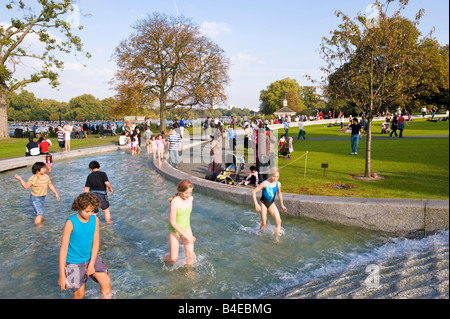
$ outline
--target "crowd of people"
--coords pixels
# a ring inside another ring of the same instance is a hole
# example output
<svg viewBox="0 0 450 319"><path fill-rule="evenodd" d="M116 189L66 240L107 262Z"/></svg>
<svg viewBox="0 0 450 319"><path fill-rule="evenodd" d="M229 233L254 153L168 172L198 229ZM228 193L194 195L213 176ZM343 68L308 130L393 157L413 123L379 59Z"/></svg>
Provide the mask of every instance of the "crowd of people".
<svg viewBox="0 0 450 319"><path fill-rule="evenodd" d="M108 121L85 121L81 122L77 121L68 121L60 123L52 121L18 122L13 122L10 126L16 130L20 131L20 136L38 138L43 135L48 135L52 137L56 135L58 126L64 127L69 126L71 130L71 138L87 138L87 134L98 134L103 137L108 135L115 136L117 135L117 131L120 126L120 122L114 120ZM18 135L15 131L13 135Z"/></svg>

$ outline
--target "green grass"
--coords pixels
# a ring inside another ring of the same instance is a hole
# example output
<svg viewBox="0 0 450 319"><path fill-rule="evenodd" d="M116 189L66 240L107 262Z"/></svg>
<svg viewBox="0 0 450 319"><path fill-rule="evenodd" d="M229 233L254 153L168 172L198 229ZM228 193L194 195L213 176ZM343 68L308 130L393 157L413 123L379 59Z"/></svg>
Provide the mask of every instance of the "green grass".
<svg viewBox="0 0 450 319"><path fill-rule="evenodd" d="M0 139L0 159L5 159L25 156L26 146L28 142L28 138L10 138L6 139ZM74 150L82 148L95 147L95 146L112 144L118 143L119 136L113 137L109 136L106 138L98 138L98 135L88 135L88 139L71 139L71 150ZM58 143L56 138L51 138L52 145L49 149L50 153L59 152L60 150ZM33 139L36 141L38 139Z"/></svg>
<svg viewBox="0 0 450 319"><path fill-rule="evenodd" d="M422 120L416 120L408 125L403 134L407 137L403 139L396 138L372 139L372 173L388 177L386 180L364 181L354 179L351 175L363 175L365 170L365 156L366 140L362 139L359 144L357 156L351 155L350 140L350 134L339 133L339 127L328 127L321 125L305 126L307 140L294 141L294 152L291 160L285 161L280 157L279 164L284 192L302 194L328 196L394 198L449 199L449 138L407 138L413 136L449 135L449 121L435 123ZM308 151L306 177L304 176L305 166L305 157L295 161L299 157L303 155ZM289 135L296 139L298 132L298 128L291 128ZM338 184L348 185L350 189L336 189L331 187ZM324 171L321 167L321 163L328 163L329 167L324 175ZM378 130L373 133L373 137L382 136ZM380 127L381 123L375 123L374 127ZM318 137L327 139L313 139ZM341 137L347 137L344 141Z"/></svg>
<svg viewBox="0 0 450 319"><path fill-rule="evenodd" d="M294 142L294 152L291 160L285 161L280 157L281 177L284 192L310 195L364 197L449 199L449 168L449 152L448 139L394 139L392 140L374 140L372 144L372 172L387 177L387 179L369 182L354 179L350 175L363 175L365 168L365 152L366 140L360 140L358 156L350 155L350 141L340 140L329 141L313 140ZM295 162L293 161L302 155L308 150L306 178L304 177L305 161L304 157ZM332 186L338 184L349 185L351 189L333 189ZM321 163L328 163L329 167L324 174Z"/></svg>

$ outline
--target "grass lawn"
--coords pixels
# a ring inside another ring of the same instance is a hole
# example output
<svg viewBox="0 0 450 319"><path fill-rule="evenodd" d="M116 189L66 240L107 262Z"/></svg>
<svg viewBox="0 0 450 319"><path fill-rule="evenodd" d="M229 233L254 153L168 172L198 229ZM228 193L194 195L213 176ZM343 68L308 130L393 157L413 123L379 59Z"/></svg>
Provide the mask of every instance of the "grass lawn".
<svg viewBox="0 0 450 319"><path fill-rule="evenodd" d="M283 192L313 195L355 197L402 198L449 199L449 138L407 138L413 136L449 135L449 122L428 122L424 120L416 120L409 123L404 132L404 139L386 137L382 139L376 138L372 140L372 173L376 173L387 177L387 179L368 182L354 179L350 175L363 175L365 168L365 154L366 140L362 139L359 144L358 155L351 155L350 140L350 134L339 133L339 127L327 127L322 125L308 126L304 127L307 139L298 141L296 139L298 132L298 128L290 128L290 134L294 139L294 152L291 160L285 160L280 156L279 163ZM381 136L381 122L373 124L376 129L374 137ZM302 155L308 150L306 178L304 175L305 167L305 157L294 161ZM328 163L329 167L324 175L324 171L321 167L321 163ZM346 185L349 189L332 188L337 185ZM330 138L324 140L314 138Z"/></svg>
<svg viewBox="0 0 450 319"><path fill-rule="evenodd" d="M28 142L28 138L11 138L7 139L0 139L0 159L5 159L25 156L26 145ZM101 145L114 144L118 143L119 136L114 137L110 136L100 139L98 135L94 134L95 135L88 135L88 139L71 139L71 150L83 148L93 147ZM52 145L49 149L50 153L60 152L60 149L56 138L51 138ZM34 140L37 141L36 137Z"/></svg>

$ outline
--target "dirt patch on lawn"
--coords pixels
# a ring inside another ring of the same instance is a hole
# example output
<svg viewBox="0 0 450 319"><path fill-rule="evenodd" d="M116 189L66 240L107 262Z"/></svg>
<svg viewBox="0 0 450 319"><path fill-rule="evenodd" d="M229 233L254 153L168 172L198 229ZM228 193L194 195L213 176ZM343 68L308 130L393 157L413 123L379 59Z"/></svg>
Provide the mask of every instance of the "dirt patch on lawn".
<svg viewBox="0 0 450 319"><path fill-rule="evenodd" d="M364 175L349 175L354 179L359 180L373 182L371 181L376 181L385 180L389 178L386 176L375 174L371 174L373 175L369 177L365 177Z"/></svg>

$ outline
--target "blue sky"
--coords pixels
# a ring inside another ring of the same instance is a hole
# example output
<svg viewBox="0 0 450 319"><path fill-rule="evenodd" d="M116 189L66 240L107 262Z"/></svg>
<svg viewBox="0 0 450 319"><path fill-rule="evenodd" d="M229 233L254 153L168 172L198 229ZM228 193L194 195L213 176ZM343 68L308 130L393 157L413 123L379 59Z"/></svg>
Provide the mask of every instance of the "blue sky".
<svg viewBox="0 0 450 319"><path fill-rule="evenodd" d="M26 88L40 98L51 98L60 101L67 101L86 92L101 99L115 95L108 83L113 76L116 66L111 57L119 42L128 37L132 30L131 26L138 20L146 17L154 12L161 12L170 15L184 15L200 26L207 36L225 50L225 54L232 60L232 67L230 71L231 85L227 88L228 104L243 108L258 109L260 92L273 82L288 77L295 79L302 85L312 85L304 78L307 73L317 79L321 78L320 67L325 65L318 54L318 49L323 37L329 35L330 31L335 29L341 21L333 14L337 9L352 16L359 12L364 12L368 15L372 14L369 7L373 1L359 0L333 1L273 0L144 0L79 0L80 15L75 13L68 17L72 22L81 24L84 28L79 34L87 50L93 55L91 59L69 55L65 57L66 64L60 78L61 85L56 89L50 88L46 81L31 85ZM411 19L420 8L425 8L425 14L418 28L425 34L435 27L434 35L441 45L448 44L449 34L449 4L447 0L411 0L404 15ZM9 23L11 12L6 10L2 4L0 11L0 23ZM23 72L32 69L32 65L23 65Z"/></svg>

